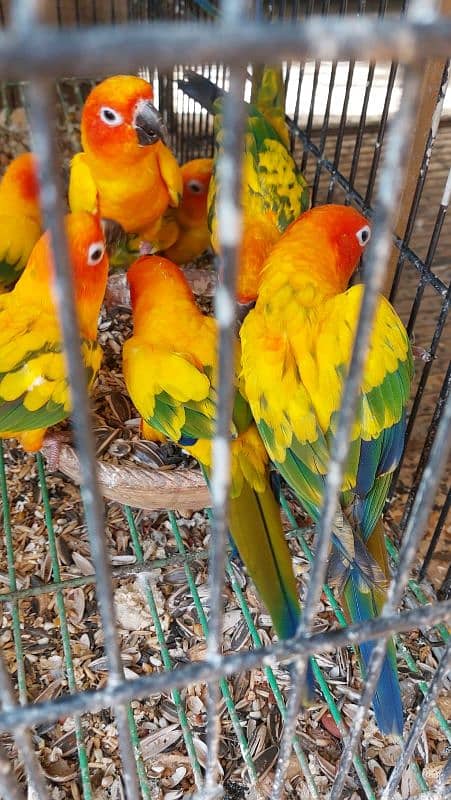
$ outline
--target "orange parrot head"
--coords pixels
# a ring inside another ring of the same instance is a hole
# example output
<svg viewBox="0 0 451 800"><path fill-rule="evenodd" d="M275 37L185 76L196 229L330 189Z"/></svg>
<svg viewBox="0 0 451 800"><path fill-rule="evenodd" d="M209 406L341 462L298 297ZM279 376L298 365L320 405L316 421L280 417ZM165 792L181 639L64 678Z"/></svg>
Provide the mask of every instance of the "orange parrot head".
<svg viewBox="0 0 451 800"><path fill-rule="evenodd" d="M15 158L8 166L1 181L0 200L5 212L12 214L16 211L16 204L22 215L32 218L41 225L41 215L39 197L39 187L36 157L31 153L27 152Z"/></svg>
<svg viewBox="0 0 451 800"><path fill-rule="evenodd" d="M93 88L83 107L81 129L82 146L85 152L92 156L103 160L114 159L120 162L138 159L148 147L166 139L167 132L161 117L153 103L153 90L151 85L143 79L129 75L119 75L108 78Z"/></svg>
<svg viewBox="0 0 451 800"><path fill-rule="evenodd" d="M188 161L181 167L181 171L183 183L183 197L177 213L179 218L183 220L187 226L189 226L207 221L207 206L209 186L213 167L213 159L209 158L201 158Z"/></svg>
<svg viewBox="0 0 451 800"><path fill-rule="evenodd" d="M293 253L299 252L299 267L303 270L302 252L306 250L306 244L313 255L318 254L314 264L317 279L326 283L336 292L345 291L351 277L357 268L361 256L371 236L371 228L367 219L352 207L333 204L328 204L316 207L304 213L287 228L280 241L280 245L276 245L273 255L280 254L291 246Z"/></svg>
<svg viewBox="0 0 451 800"><path fill-rule="evenodd" d="M84 211L65 215L65 225L79 324L82 335L92 339L96 338L98 318L106 287L109 266L100 218ZM51 290L55 280L55 264L51 244L50 231L43 234L34 247L27 265L13 292L20 303L26 302L27 296L34 298L39 297L44 307L52 303L52 294Z"/></svg>

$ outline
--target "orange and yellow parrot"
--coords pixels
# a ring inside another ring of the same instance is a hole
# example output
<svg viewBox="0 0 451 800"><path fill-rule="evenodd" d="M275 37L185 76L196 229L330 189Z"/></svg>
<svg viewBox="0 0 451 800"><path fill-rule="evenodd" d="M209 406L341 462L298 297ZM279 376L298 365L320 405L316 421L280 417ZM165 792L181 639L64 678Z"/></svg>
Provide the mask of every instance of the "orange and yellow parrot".
<svg viewBox="0 0 451 800"><path fill-rule="evenodd" d="M351 207L329 205L312 209L291 225L274 248L264 266L258 300L241 327L242 376L251 410L271 460L314 520L319 518L330 454L363 293L362 284L346 289L371 232L367 220ZM365 365L340 498L340 509L333 532L333 546L329 578L337 586L350 621L365 621L378 615L384 602L388 573L382 514L392 475L399 461L404 445L407 406L413 373L412 354L406 330L390 303L381 295ZM394 645L390 642L373 703L377 724L383 733L402 733L403 716ZM369 642L359 646L364 675L375 643Z"/></svg>
<svg viewBox="0 0 451 800"><path fill-rule="evenodd" d="M178 264L184 264L195 259L210 247L210 234L208 226L208 216L207 203L209 186L213 167L213 159L207 158L200 158L186 162L181 168L183 184L183 196L179 207L166 213L174 220L178 227L177 238L173 245L164 251L164 255L169 259Z"/></svg>
<svg viewBox="0 0 451 800"><path fill-rule="evenodd" d="M13 160L8 166L0 183L0 292L7 290L14 284L25 267L31 252L42 232L42 224L39 200L39 188L36 163L32 153L24 153Z"/></svg>
<svg viewBox="0 0 451 800"><path fill-rule="evenodd" d="M152 86L146 80L130 75L119 75L108 78L93 88L86 101L82 111L81 130L82 152L72 158L69 186L69 204L72 211L86 210L94 214L98 210L102 218L111 219L120 224L126 233L136 235L137 239L151 243L158 237L164 213L169 206L178 207L182 194L182 178L176 159L165 143L166 131L159 113L154 106Z"/></svg>
<svg viewBox="0 0 451 800"><path fill-rule="evenodd" d="M47 428L66 418L71 412L69 389L61 333L53 291L54 267L49 232L39 239L32 252L24 272L11 292L0 296L0 438L17 437L27 451L39 450L42 445ZM82 354L91 387L100 365L102 352L97 342L97 322L107 282L108 263L100 220L85 211L66 215L66 227L74 284Z"/></svg>
<svg viewBox="0 0 451 800"><path fill-rule="evenodd" d="M129 393L138 411L146 422L189 451L209 472L211 465L211 448L216 410L216 391L215 387L217 334L216 322L198 309L190 287L180 269L167 259L157 256L143 256L127 272L131 293L134 333L123 347L123 371ZM230 530L240 555L272 617L275 629L279 636L285 638L295 633L299 616L299 605L290 554L283 534L279 508L270 485L267 454L252 418L249 407L237 377L233 415L232 442L232 482L229 512ZM237 339L237 365L239 361L239 344Z"/></svg>
<svg viewBox="0 0 451 800"><path fill-rule="evenodd" d="M266 66L255 94L255 103L246 104L247 113L245 127L242 195L241 199L243 210L243 237L240 254L240 267L237 284L237 301L244 306L253 302L257 296L261 267L285 228L309 207L309 193L306 182L289 150L289 135L285 121L282 70ZM216 158L222 148L222 107L221 92L216 85L197 73L187 72L184 81L179 82L180 89L215 114L215 126ZM214 167L209 193L209 222L212 246L219 253L219 246L216 207L217 172Z"/></svg>

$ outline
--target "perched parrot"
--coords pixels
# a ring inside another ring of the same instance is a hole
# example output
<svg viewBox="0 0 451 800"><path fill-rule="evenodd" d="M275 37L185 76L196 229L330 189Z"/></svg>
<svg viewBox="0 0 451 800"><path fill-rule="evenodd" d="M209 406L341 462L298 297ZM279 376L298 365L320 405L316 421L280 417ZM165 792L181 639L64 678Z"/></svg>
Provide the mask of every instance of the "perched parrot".
<svg viewBox="0 0 451 800"><path fill-rule="evenodd" d="M39 200L39 188L36 165L33 154L25 153L15 158L8 166L0 183L0 292L8 289L15 283L25 266L32 250L42 232L42 224Z"/></svg>
<svg viewBox="0 0 451 800"><path fill-rule="evenodd" d="M131 292L134 333L123 347L123 371L129 393L138 411L146 422L189 451L205 467L208 475L211 465L211 447L216 409L216 391L215 387L217 332L215 319L205 315L198 309L188 283L178 267L163 257L145 256L136 261L127 274ZM240 555L272 617L275 629L280 637L287 638L295 633L299 617L299 605L290 554L283 534L279 508L270 485L267 454L253 421L247 401L237 378L233 416L232 443L232 483L229 512L230 530ZM237 339L237 364L239 360L239 343Z"/></svg>
<svg viewBox="0 0 451 800"><path fill-rule="evenodd" d="M201 255L210 245L210 234L208 226L207 204L208 192L213 166L213 160L208 158L201 158L186 162L181 168L183 184L183 198L177 209L172 209L166 213L176 222L178 229L177 239L172 246L165 250L164 255L175 263L182 264L189 262Z"/></svg>
<svg viewBox="0 0 451 800"><path fill-rule="evenodd" d="M257 295L261 267L272 248L288 225L309 207L309 194L306 182L289 150L288 130L285 123L282 73L280 69L265 67L260 86L256 90L255 100L257 104L247 104L245 131L242 198L243 216L243 237L240 256L240 267L237 285L237 301L244 307L253 302ZM185 73L185 80L179 82L179 87L187 94L215 114L216 156L221 152L222 144L221 116L222 90L201 75L190 71ZM218 229L216 211L216 188L217 174L214 167L209 192L209 222L212 246L219 253Z"/></svg>
<svg viewBox="0 0 451 800"><path fill-rule="evenodd" d="M319 517L333 436L336 427L344 381L347 374L363 291L362 284L346 288L371 233L366 218L350 207L328 205L312 209L291 225L275 246L264 266L258 300L241 327L242 375L249 404L270 458L315 522ZM406 330L390 303L381 295L364 370L340 498L340 509L334 528L329 580L337 586L349 620L364 621L379 615L384 600L389 571L381 516L391 479L403 451L407 407L413 373L412 354ZM373 702L377 724L383 733L402 733L403 716L394 645L391 640ZM371 642L359 646L364 676L375 644Z"/></svg>
<svg viewBox="0 0 451 800"><path fill-rule="evenodd" d="M108 78L93 88L86 101L82 111L81 130L82 152L72 158L69 185L69 204L72 211L85 210L95 214L98 208L101 218L108 218L120 224L126 233L135 235L137 239L150 243L159 235L163 215L169 206L178 207L182 194L182 178L176 159L165 143L166 129L158 112L152 103L154 91L148 82L135 76L119 75ZM174 240L178 230L174 229L174 239L168 241L168 247Z"/></svg>
<svg viewBox="0 0 451 800"><path fill-rule="evenodd" d="M49 232L39 239L32 252L24 272L11 292L0 296L0 438L17 437L27 451L40 450L47 428L66 418L70 413L70 399L62 337L53 293L54 267ZM97 322L107 282L108 264L100 220L85 211L66 215L66 228L75 289L75 297L81 341L81 349L91 387L100 365L102 352L97 342Z"/></svg>

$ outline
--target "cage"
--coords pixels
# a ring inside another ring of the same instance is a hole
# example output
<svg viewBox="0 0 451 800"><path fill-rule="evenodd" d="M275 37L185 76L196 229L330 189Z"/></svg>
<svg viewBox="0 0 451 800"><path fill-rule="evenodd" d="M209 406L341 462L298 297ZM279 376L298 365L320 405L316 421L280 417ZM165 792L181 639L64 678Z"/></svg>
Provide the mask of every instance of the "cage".
<svg viewBox="0 0 451 800"><path fill-rule="evenodd" d="M0 443L0 486L2 498L0 789L3 798L107 798L225 797L440 798L450 794L449 656L450 579L446 526L450 495L444 471L449 444L449 247L451 235L445 219L450 193L451 95L447 92L451 27L449 3L365 2L283 2L246 4L229 0L218 9L206 0L58 0L46 2L0 2L1 122L2 166L32 144L40 160L43 211L53 235L60 295L71 298L61 218L64 167L79 148L80 111L92 84L109 74L137 71L151 78L179 161L213 154L213 118L181 91L177 83L188 66L227 88L224 150L234 163L240 150L246 72L264 62L283 64L291 148L311 187L312 203L351 203L374 221L374 238L383 248L370 252L363 273L367 288L358 331L364 343L369 333L378 290L383 287L405 323L416 352L416 378L410 404L406 448L393 482L385 515L386 541L394 576L381 617L369 624L349 628L333 591L325 583L325 560L350 421L345 405L356 391L364 345L358 340L345 393L317 534L289 491L280 498L304 604L303 625L295 639L279 642L241 564L225 551L227 523L220 492L213 490L210 513L205 485L193 462L177 456L174 449L145 451L127 423L134 417L120 378L119 346L130 333L130 311L123 296L114 296L99 325L106 363L94 401L97 419L95 444L80 368L73 305L66 299L60 310L74 402L73 424L76 445L63 448L58 472L48 470L42 454L27 456L12 442ZM406 716L404 737L382 737L369 709L385 644L394 633ZM203 309L211 312L215 281L210 260L190 270ZM319 690L313 707L299 712L298 682L310 654ZM370 639L379 641L368 681L362 682L353 647ZM220 382L229 378L232 329L220 329ZM236 247L223 251L225 288L232 291ZM228 432L227 398L219 393L217 436ZM240 179L232 170L230 194L218 202L234 202ZM133 474L135 508L121 489ZM227 480L220 462L215 467L219 480ZM44 188L56 184L57 195Z"/></svg>

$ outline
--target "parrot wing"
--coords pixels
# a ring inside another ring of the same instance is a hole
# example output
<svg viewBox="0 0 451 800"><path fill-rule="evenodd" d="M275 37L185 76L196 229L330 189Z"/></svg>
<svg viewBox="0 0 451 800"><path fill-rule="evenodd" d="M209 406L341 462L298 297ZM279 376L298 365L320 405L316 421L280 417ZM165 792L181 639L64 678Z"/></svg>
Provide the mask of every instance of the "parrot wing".
<svg viewBox="0 0 451 800"><path fill-rule="evenodd" d="M41 233L40 225L30 217L24 216L9 216L5 214L0 214L0 291L14 284L26 266L30 254Z"/></svg>
<svg viewBox="0 0 451 800"><path fill-rule="evenodd" d="M123 365L125 381L138 411L146 422L173 441L192 444L199 438L212 439L215 414L215 393L208 369L194 363L189 356L160 349L134 336L125 343L123 350Z"/></svg>
<svg viewBox="0 0 451 800"><path fill-rule="evenodd" d="M69 181L68 198L69 205L71 212L84 211L94 214L98 213L98 203L97 188L88 165L84 153L78 153L71 160Z"/></svg>
<svg viewBox="0 0 451 800"><path fill-rule="evenodd" d="M29 317L25 320L12 309L0 309L1 324L0 339L0 433L12 431L17 432L49 427L67 417L70 412L69 388L66 373L66 363L59 336L59 330L54 320L49 319L45 326L41 315L38 327ZM91 385L100 365L102 348L94 341L82 340L81 347L89 384Z"/></svg>
<svg viewBox="0 0 451 800"><path fill-rule="evenodd" d="M243 362L247 396L262 436L274 461L290 474L289 480L312 516L317 519L327 470L332 439L336 429L343 386L347 374L363 291L361 286L354 286L346 292L323 303L316 329L312 332L303 326L301 314L294 335L276 337L269 332L261 315L254 311L242 326ZM403 449L406 406L409 396L413 367L410 345L405 329L391 305L381 296L378 308L360 390L342 491L342 502L345 509L351 504L366 539L380 516L387 489L387 476L395 469Z"/></svg>
<svg viewBox="0 0 451 800"><path fill-rule="evenodd" d="M241 328L246 391L262 437L274 462L314 520L319 518L333 435L336 429L343 387L349 365L364 287L354 286L345 293L327 301L321 307L316 325L309 329L310 319L292 304L287 304L297 315L294 327L288 319L281 330L295 332L290 335L266 329L262 313L251 312ZM349 619L363 622L379 614L385 597L384 576L389 572L380 520L392 473L399 461L404 442L406 408L413 371L411 350L407 334L396 313L386 299L380 298L362 379L341 494L344 524L333 532L334 551L328 576L343 587L340 593ZM390 642L373 702L377 723L383 733L402 732L403 715L393 642ZM360 648L363 675L367 668L374 644L368 643Z"/></svg>
<svg viewBox="0 0 451 800"><path fill-rule="evenodd" d="M157 155L160 172L163 180L166 185L170 200L170 205L174 207L178 207L183 194L183 185L182 174L176 158L170 150L162 144L158 151Z"/></svg>

